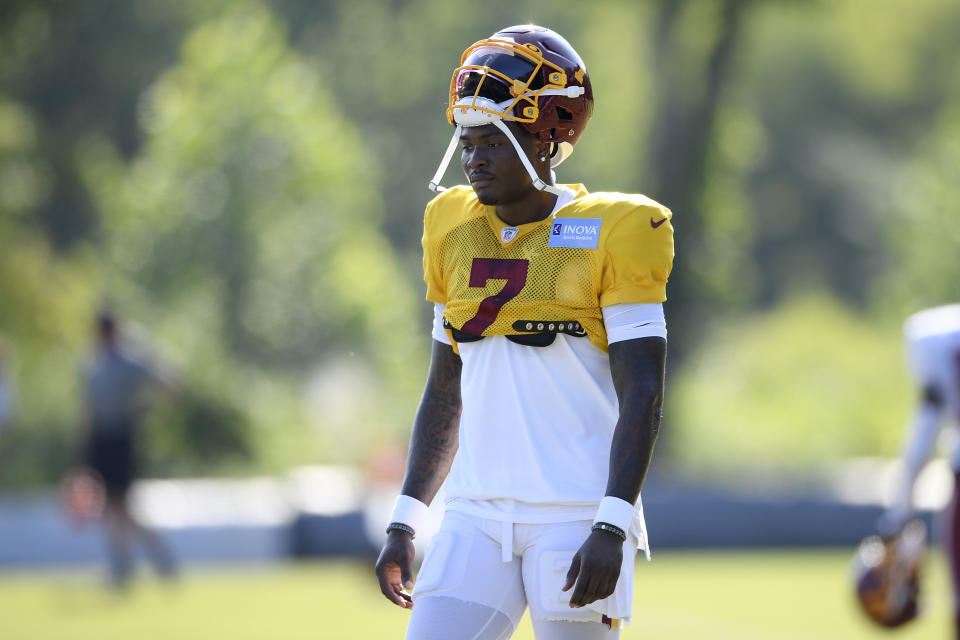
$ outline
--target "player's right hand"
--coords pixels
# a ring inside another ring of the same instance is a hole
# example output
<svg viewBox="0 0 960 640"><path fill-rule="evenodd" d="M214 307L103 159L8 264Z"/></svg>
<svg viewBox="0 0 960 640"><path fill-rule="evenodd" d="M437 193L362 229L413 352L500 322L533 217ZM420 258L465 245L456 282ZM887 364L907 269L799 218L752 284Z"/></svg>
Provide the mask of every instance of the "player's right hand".
<svg viewBox="0 0 960 640"><path fill-rule="evenodd" d="M382 592L386 598L398 606L409 609L413 607L412 597L408 593L413 587L411 568L415 555L415 548L410 535L398 530L394 530L389 533L386 541L378 559L375 569Z"/></svg>

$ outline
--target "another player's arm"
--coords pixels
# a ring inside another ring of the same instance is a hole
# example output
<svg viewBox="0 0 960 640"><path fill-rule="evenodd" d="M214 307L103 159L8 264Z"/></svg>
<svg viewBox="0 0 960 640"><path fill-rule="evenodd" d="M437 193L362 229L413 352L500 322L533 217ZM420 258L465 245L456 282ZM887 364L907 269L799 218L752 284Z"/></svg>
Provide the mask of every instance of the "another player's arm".
<svg viewBox="0 0 960 640"><path fill-rule="evenodd" d="M658 337L646 337L612 343L608 348L612 376L619 403L619 417L611 445L606 495L619 498L631 504L636 502L649 467L660 424L665 372L666 340ZM604 531L593 531L574 557L564 589L568 590L576 584L570 599L571 606L580 607L613 594L619 576L622 560L622 540L614 534Z"/></svg>
<svg viewBox="0 0 960 640"><path fill-rule="evenodd" d="M407 468L401 493L429 505L448 473L458 446L458 434L461 409L460 378L462 364L460 358L449 345L434 340L430 371L424 393L414 421ZM390 532L376 565L376 571L382 593L391 601L404 608L412 608L412 599L404 590L413 588L411 568L414 557L414 548L411 535L395 529Z"/></svg>
<svg viewBox="0 0 960 640"><path fill-rule="evenodd" d="M882 536L892 536L900 530L914 513L913 490L919 474L933 455L945 408L943 395L938 385L928 383L923 386L920 399L914 412L909 429L902 448L901 458L903 466L895 488L892 503L878 522L877 527Z"/></svg>

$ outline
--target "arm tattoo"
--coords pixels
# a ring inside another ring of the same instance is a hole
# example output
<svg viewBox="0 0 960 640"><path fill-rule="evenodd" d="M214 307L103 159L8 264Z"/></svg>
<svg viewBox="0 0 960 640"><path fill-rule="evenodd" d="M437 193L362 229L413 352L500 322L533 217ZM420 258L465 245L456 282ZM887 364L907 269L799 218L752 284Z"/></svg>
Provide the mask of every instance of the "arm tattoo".
<svg viewBox="0 0 960 640"><path fill-rule="evenodd" d="M611 344L609 350L611 371L619 402L619 417L611 445L609 474L606 495L618 497L632 503L636 501L649 467L661 420L666 350L666 341L661 338L641 338Z"/></svg>
<svg viewBox="0 0 960 640"><path fill-rule="evenodd" d="M447 474L458 446L458 436L461 407L460 380L462 362L449 345L434 342L431 366L426 387L415 419L411 440L409 458L402 493L418 499L427 504L431 502Z"/></svg>

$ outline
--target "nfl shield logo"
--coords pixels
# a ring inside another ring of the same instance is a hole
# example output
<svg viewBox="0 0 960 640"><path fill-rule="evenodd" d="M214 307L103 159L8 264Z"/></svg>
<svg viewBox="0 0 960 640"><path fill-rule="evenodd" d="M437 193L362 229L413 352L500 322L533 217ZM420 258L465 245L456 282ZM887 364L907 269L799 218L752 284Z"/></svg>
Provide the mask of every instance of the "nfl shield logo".
<svg viewBox="0 0 960 640"><path fill-rule="evenodd" d="M517 227L506 227L501 230L501 239L504 244L510 243L516 236L519 230Z"/></svg>

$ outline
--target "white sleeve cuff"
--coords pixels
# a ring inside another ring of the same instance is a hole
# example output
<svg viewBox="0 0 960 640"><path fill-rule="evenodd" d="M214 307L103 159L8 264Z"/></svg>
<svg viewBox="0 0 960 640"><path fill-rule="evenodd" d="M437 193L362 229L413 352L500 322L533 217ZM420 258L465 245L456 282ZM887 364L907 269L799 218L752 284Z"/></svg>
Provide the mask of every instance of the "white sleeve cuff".
<svg viewBox="0 0 960 640"><path fill-rule="evenodd" d="M607 335L608 344L631 339L647 337L658 337L667 338L667 333L663 305L659 303L623 303L602 308L605 328Z"/></svg>
<svg viewBox="0 0 960 640"><path fill-rule="evenodd" d="M613 496L605 496L600 503L594 522L604 522L618 527L624 531L630 531L637 512L635 506L624 500Z"/></svg>
<svg viewBox="0 0 960 640"><path fill-rule="evenodd" d="M438 303L434 303L434 318L432 328L432 338L435 340L444 344L450 345L451 341L443 327L443 313L445 310L445 305Z"/></svg>
<svg viewBox="0 0 960 640"><path fill-rule="evenodd" d="M428 510L428 506L422 502L412 497L401 494L396 498L394 509L387 524L396 522L411 526L415 531L419 529L421 525L427 517Z"/></svg>

